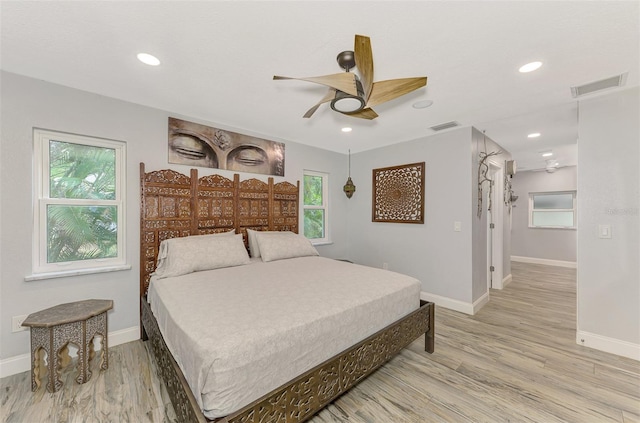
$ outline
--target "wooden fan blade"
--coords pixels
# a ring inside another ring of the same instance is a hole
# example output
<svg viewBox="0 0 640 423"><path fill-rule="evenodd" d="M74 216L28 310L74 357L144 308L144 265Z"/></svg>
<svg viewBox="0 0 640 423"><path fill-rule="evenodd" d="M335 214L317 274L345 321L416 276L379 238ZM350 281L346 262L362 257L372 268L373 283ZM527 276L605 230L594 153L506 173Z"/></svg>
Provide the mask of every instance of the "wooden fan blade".
<svg viewBox="0 0 640 423"><path fill-rule="evenodd" d="M353 73L345 72L340 73L315 77L297 78L274 75L273 80L282 80L286 79L306 81L323 85L356 96L358 95L356 87L355 76Z"/></svg>
<svg viewBox="0 0 640 423"><path fill-rule="evenodd" d="M327 93L320 101L307 111L303 117L306 118L310 118L315 112L319 107L321 105L324 103L331 101L335 96L336 90L334 89L330 89Z"/></svg>
<svg viewBox="0 0 640 423"><path fill-rule="evenodd" d="M355 35L354 55L356 64L361 76L361 82L363 86L365 103L367 102L372 90L374 75L374 70L372 50L370 40L367 36Z"/></svg>
<svg viewBox="0 0 640 423"><path fill-rule="evenodd" d="M365 108L357 112L351 113L342 113L348 116L365 119L370 120L374 119L378 117L377 113L372 109L370 108Z"/></svg>
<svg viewBox="0 0 640 423"><path fill-rule="evenodd" d="M371 107L394 99L426 85L427 81L427 77L416 77L412 78L407 78L382 81L373 83L371 94L367 102L366 107Z"/></svg>

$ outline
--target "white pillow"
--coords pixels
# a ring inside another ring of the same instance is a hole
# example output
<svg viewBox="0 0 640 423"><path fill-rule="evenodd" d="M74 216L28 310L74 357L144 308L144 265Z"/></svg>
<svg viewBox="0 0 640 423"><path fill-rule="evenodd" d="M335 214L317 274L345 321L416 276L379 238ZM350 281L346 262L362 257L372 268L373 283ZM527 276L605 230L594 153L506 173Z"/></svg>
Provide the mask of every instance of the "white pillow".
<svg viewBox="0 0 640 423"><path fill-rule="evenodd" d="M256 234L291 234L296 235L290 231L259 231L247 229L248 242L249 246L249 250L252 258L257 258L261 257L260 249L259 244L256 238Z"/></svg>
<svg viewBox="0 0 640 423"><path fill-rule="evenodd" d="M162 278L178 276L193 272L240 265L249 264L250 260L243 242L242 234L228 236L213 236L209 235L174 238L163 241L166 257L160 261L153 275L157 278Z"/></svg>
<svg viewBox="0 0 640 423"><path fill-rule="evenodd" d="M318 252L308 239L302 235L295 234L291 232L278 234L258 232L256 236L260 251L261 257L264 262L297 257L310 256L319 256Z"/></svg>
<svg viewBox="0 0 640 423"><path fill-rule="evenodd" d="M179 237L177 238L173 238L162 241L159 247L159 250L157 264L157 268L160 267L167 254L167 247L171 242L175 245L180 243L184 240L194 237ZM212 237L227 236L231 236L235 235L235 229L226 232L212 234L202 235L195 235L198 237ZM187 242L192 242L190 241L184 241Z"/></svg>

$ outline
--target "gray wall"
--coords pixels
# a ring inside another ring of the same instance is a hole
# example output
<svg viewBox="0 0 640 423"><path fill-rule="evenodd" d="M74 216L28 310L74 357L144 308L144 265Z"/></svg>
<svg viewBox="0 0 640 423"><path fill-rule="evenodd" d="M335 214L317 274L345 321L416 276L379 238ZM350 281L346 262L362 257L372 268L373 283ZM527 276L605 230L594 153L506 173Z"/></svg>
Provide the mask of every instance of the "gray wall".
<svg viewBox="0 0 640 423"><path fill-rule="evenodd" d="M358 189L350 201L348 219L350 256L355 262L380 268L387 262L390 270L411 275L422 282L422 291L468 303L472 302L471 285L471 197L468 184L471 179L470 150L471 127L466 127L404 143L363 152L352 156L352 177ZM425 161L425 224L372 223L372 169L418 162ZM462 232L453 232L454 221L461 221Z"/></svg>
<svg viewBox="0 0 640 423"><path fill-rule="evenodd" d="M0 359L29 353L29 331L11 333L11 316L26 314L61 303L90 298L109 298L114 300L114 310L109 313L109 331L127 330L138 325L139 275L139 162L145 162L148 170L169 168L188 173L189 167L167 164L167 117L173 116L252 135L272 139L267 136L198 120L5 72L0 72L1 86L0 205ZM32 131L35 127L127 141L127 262L132 265L132 270L27 282L23 278L31 273L32 241L32 152L33 148ZM333 244L317 248L323 256L346 257L346 223L347 199L341 191L342 181L346 180L348 167L347 156L283 140L286 144L285 178L275 178L277 182L285 179L290 181L301 180L303 168L328 172L335 188L330 195L332 236ZM241 174L241 178L255 177L266 181L267 175ZM214 169L199 168L199 175L214 173ZM219 172L228 176L233 172Z"/></svg>
<svg viewBox="0 0 640 423"><path fill-rule="evenodd" d="M602 348L601 341L607 346L635 352L635 358L640 360L640 144L640 91L638 87L580 102L578 166L578 336L587 344ZM609 224L612 228L612 239L602 239L597 236L599 224Z"/></svg>
<svg viewBox="0 0 640 423"><path fill-rule="evenodd" d="M577 191L577 170L576 165L559 169L553 173L528 171L517 172L512 179L512 188L519 197L512 212L512 255L522 257L572 262L576 262L577 234L576 229L563 229L529 228L529 217L528 202L529 193L538 192L561 191Z"/></svg>
<svg viewBox="0 0 640 423"><path fill-rule="evenodd" d="M352 158L352 177L358 189L349 204L349 254L353 261L375 267L381 267L388 262L389 269L414 276L421 281L424 292L470 305L487 292L486 265L486 210L481 220L476 217L477 161L478 131L470 127L465 127L411 141L356 154ZM372 223L371 219L372 197L372 169L417 162L426 161L425 196L425 224ZM506 245L505 275L510 274L509 255L509 246ZM487 138L489 151L501 148ZM454 221L461 222L462 231L454 232ZM504 160L502 155L497 160Z"/></svg>

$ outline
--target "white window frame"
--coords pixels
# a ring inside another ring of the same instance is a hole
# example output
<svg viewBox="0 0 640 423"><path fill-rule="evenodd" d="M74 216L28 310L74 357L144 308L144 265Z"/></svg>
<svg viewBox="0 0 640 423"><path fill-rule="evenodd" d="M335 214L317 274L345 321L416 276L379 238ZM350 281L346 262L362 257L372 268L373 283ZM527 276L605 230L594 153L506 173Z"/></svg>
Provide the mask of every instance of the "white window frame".
<svg viewBox="0 0 640 423"><path fill-rule="evenodd" d="M25 277L26 281L129 269L132 267L126 264L126 152L126 143L119 141L34 128L33 134L34 146L34 178L33 229L32 274ZM86 260L55 263L47 263L47 209L48 205L74 205L83 206L90 205L117 206L117 256L112 258ZM110 148L115 150L115 170L116 174L115 189L115 199L111 200L70 199L50 198L50 190L49 177L50 168L49 145L51 141L55 141L78 144L95 147Z"/></svg>
<svg viewBox="0 0 640 423"><path fill-rule="evenodd" d="M302 227L302 232L304 235L304 228L305 210L324 210L324 238L309 238L313 245L331 244L330 237L329 200L328 198L329 194L329 174L325 172L307 170L303 170L303 189L302 202L303 206ZM323 200L323 205L304 205L304 176L322 177L323 192L322 196Z"/></svg>
<svg viewBox="0 0 640 423"><path fill-rule="evenodd" d="M571 191L562 191L540 192L533 192L529 193L529 220L528 224L529 228L558 229L577 229L577 192L573 190ZM534 212L573 212L573 226L550 226L534 225L533 220L533 216ZM574 206L570 209L534 209L534 196L539 195L561 195L572 194L572 204Z"/></svg>

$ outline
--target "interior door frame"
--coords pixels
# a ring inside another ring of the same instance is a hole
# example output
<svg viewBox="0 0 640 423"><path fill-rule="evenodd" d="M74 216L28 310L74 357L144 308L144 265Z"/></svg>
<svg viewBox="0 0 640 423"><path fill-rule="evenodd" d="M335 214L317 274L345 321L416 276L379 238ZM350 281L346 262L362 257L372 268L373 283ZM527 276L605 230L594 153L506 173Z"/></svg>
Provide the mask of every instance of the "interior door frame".
<svg viewBox="0 0 640 423"><path fill-rule="evenodd" d="M503 202L504 180L504 171L503 164L496 161L489 160L489 173L493 181L493 189L491 190L492 202L492 210L488 211L487 228L487 284L488 288L499 289L503 289L503 272L504 230L504 206ZM495 223L492 231L489 227L491 223ZM494 265L494 272L490 271L490 265Z"/></svg>

